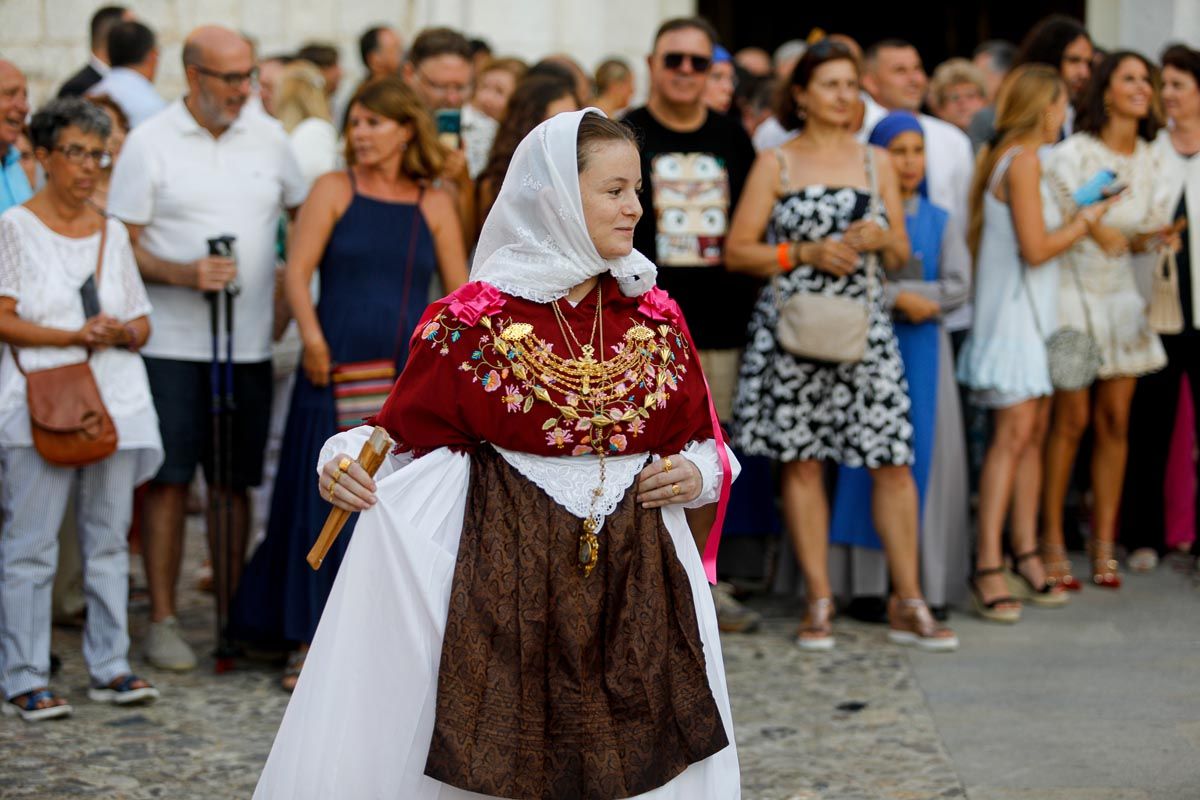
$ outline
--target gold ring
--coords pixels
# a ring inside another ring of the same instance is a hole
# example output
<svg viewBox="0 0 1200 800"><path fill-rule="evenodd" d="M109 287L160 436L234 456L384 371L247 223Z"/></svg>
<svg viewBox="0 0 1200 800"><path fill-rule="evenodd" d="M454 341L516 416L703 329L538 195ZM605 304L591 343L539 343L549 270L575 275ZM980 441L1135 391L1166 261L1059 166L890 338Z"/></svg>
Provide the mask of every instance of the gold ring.
<svg viewBox="0 0 1200 800"><path fill-rule="evenodd" d="M673 468L673 464L670 457L663 457L663 462L664 470L668 472Z"/></svg>
<svg viewBox="0 0 1200 800"><path fill-rule="evenodd" d="M348 471L353 462L353 460L348 457L342 457L338 464L338 470L343 473Z"/></svg>
<svg viewBox="0 0 1200 800"><path fill-rule="evenodd" d="M333 500L334 489L337 483L337 478L335 477L330 480L329 484L326 488L327 495L330 502Z"/></svg>
<svg viewBox="0 0 1200 800"><path fill-rule="evenodd" d="M671 485L672 496L676 496L680 494L681 490L680 486L676 483Z"/></svg>

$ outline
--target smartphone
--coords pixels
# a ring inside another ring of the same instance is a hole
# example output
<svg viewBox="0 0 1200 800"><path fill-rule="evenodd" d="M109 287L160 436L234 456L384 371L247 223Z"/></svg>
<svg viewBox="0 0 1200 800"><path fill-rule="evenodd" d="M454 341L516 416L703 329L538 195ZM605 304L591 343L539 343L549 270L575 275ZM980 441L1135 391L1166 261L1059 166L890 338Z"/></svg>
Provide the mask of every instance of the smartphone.
<svg viewBox="0 0 1200 800"><path fill-rule="evenodd" d="M1110 169L1102 169L1074 192L1073 198L1078 206L1083 207L1099 202L1107 197L1103 191L1116 181L1116 173Z"/></svg>
<svg viewBox="0 0 1200 800"><path fill-rule="evenodd" d="M1114 183L1107 186L1101 190L1102 199L1107 199L1115 196L1123 192L1128 188L1128 183Z"/></svg>
<svg viewBox="0 0 1200 800"><path fill-rule="evenodd" d="M100 314L101 310L95 279L95 274L88 276L87 280L83 283L79 289L83 305L85 319L90 319Z"/></svg>
<svg viewBox="0 0 1200 800"><path fill-rule="evenodd" d="M446 147L452 150L461 150L461 128L462 122L460 109L440 109L435 112L435 117L439 141Z"/></svg>

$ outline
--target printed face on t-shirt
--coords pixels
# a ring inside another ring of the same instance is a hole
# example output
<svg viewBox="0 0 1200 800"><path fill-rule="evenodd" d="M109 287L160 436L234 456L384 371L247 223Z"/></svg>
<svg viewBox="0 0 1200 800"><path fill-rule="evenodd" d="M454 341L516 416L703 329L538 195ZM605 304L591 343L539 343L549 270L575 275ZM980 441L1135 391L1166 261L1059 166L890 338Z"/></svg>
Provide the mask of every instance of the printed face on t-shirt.
<svg viewBox="0 0 1200 800"><path fill-rule="evenodd" d="M730 189L729 178L723 161L710 153L663 153L654 157L651 163L651 188L656 218L656 246L658 266L716 266L722 263L723 245L728 226Z"/></svg>

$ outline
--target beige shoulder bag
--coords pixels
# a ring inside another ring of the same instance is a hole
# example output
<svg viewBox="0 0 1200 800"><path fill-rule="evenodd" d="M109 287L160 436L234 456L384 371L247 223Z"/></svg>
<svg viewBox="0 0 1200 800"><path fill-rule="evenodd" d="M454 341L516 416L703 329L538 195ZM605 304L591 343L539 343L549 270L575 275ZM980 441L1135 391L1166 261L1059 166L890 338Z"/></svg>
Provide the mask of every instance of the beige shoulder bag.
<svg viewBox="0 0 1200 800"><path fill-rule="evenodd" d="M865 253L867 286L865 297L858 299L800 291L778 303L777 339L785 351L802 358L837 363L852 363L861 361L865 354L870 324L870 291L876 277L877 252ZM870 197L866 219L880 220L879 202L873 148L867 146L866 165L870 187ZM771 287L779 299L782 295L779 276Z"/></svg>

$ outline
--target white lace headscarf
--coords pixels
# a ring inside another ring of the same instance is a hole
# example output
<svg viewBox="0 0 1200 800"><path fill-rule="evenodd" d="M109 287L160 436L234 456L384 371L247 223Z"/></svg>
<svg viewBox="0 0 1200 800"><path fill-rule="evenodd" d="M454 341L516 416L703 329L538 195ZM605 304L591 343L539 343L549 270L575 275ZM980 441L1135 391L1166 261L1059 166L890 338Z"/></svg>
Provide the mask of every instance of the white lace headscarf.
<svg viewBox="0 0 1200 800"><path fill-rule="evenodd" d="M472 280L487 282L503 292L543 304L565 297L570 289L592 277L609 272L618 280L622 293L633 298L655 286L656 266L636 250L621 258L603 259L591 240L584 220L577 164L577 131L585 113L604 114L594 107L577 112L561 113L535 127L517 147L497 198L482 228L471 274Z"/></svg>

